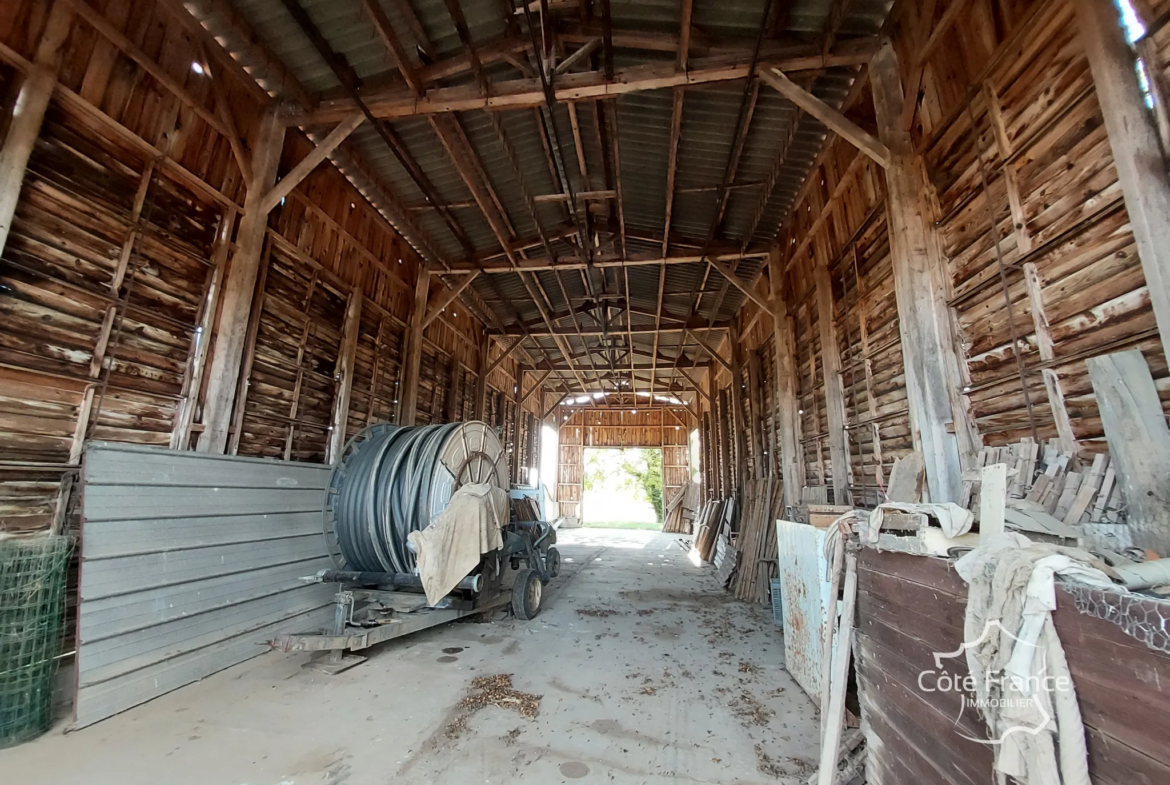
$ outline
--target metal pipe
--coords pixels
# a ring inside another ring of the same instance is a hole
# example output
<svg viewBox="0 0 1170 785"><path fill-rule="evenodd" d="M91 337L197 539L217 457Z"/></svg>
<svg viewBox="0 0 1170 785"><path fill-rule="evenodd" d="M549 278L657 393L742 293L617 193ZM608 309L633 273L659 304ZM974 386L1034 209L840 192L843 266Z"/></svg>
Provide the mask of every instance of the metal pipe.
<svg viewBox="0 0 1170 785"><path fill-rule="evenodd" d="M351 583L399 588L422 589L423 585L420 576L404 573L336 570L325 569L310 578L313 582L324 583ZM482 575L473 575L463 578L455 587L477 593L482 589Z"/></svg>

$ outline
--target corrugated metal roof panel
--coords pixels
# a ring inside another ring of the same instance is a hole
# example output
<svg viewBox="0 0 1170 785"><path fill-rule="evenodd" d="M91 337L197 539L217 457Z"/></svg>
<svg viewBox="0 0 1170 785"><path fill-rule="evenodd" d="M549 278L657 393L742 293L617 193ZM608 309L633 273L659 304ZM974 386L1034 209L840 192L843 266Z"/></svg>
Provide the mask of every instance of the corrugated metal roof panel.
<svg viewBox="0 0 1170 785"><path fill-rule="evenodd" d="M601 105L586 101L577 105L581 147L589 177L582 179L568 108L559 103L553 112L555 150L575 192L615 187L614 174L619 178L629 254L659 255L665 218L674 89L630 93ZM719 246L758 246L772 241L825 138L825 128L807 116L798 121L793 105L762 84L721 221L713 233ZM718 212L718 191L735 139L735 120L744 97L744 80L686 89L671 218L672 252L698 253ZM460 112L458 119L506 215L510 236L529 242L576 226L567 202L541 200L534 223L514 168L485 112ZM427 118L395 120L392 125L477 255L499 253L499 240ZM402 83L359 3L298 0L332 47L347 59L361 78L381 87ZM469 251L371 126L363 126L349 141L369 163L384 186L413 216L441 257L453 261L465 258ZM310 92L336 95L340 84L279 0L234 0L234 5ZM726 320L743 304L744 296L704 263L666 267L663 316ZM672 62L680 25L678 0L611 0L613 28L657 37L651 48L615 50L614 67ZM445 0L379 0L402 44L413 54L421 44L440 60L464 55ZM697 51L710 46L738 46L749 52L759 32L767 0L694 0L691 39ZM537 108L499 112L531 197L547 197L562 192L560 179L550 168ZM633 324L644 325L658 306L659 269L652 266L594 272L593 293L624 294L628 275ZM483 276L473 285L504 323L540 323L540 313L517 274ZM524 17L508 13L509 2L460 3L473 39L482 46L511 34L527 39ZM820 36L830 15L831 0L798 0L790 5L774 0L772 37L777 28L811 41ZM579 272L546 272L529 278L543 288L554 311L563 314L590 294ZM854 0L836 30L839 38L873 35L879 30L893 0ZM599 253L610 259L621 250L617 229L618 204L613 199L590 202L588 213ZM854 70L834 67L817 74L809 89L832 105L839 105L852 85ZM558 260L577 259L576 232L550 242ZM497 61L484 66L490 79L517 79L515 66ZM475 84L473 75L465 70L439 82L443 86ZM749 280L761 267L758 258L740 262L738 273ZM613 173L611 135L617 127L620 167ZM539 243L523 253L529 258L544 259L546 250ZM578 24L576 12L553 11L570 25ZM672 333L658 343L675 346ZM573 320L565 316L557 323L570 328ZM596 326L589 313L578 319ZM601 19L595 3L592 24ZM544 348L559 353L554 340Z"/></svg>

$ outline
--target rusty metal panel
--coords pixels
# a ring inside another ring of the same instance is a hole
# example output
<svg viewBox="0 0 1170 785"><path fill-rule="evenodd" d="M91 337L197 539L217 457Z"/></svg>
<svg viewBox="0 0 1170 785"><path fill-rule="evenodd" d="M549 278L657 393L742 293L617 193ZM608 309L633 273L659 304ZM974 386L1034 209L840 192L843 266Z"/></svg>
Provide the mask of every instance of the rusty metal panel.
<svg viewBox="0 0 1170 785"><path fill-rule="evenodd" d="M825 530L806 524L777 520L778 554L778 575L781 581L786 669L814 702L819 702L821 665L824 657L822 633L828 614L831 586L826 578L827 562L824 553Z"/></svg>

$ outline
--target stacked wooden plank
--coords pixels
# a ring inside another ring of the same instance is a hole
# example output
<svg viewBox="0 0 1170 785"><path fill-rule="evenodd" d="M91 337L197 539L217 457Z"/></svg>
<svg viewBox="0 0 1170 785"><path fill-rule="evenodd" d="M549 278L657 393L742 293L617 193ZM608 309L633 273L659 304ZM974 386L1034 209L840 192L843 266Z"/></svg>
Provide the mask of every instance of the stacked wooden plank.
<svg viewBox="0 0 1170 785"><path fill-rule="evenodd" d="M700 511L696 520L697 524L694 545L694 550L701 561L710 562L714 559L716 540L724 524L725 510L730 500L722 499L715 499L707 502Z"/></svg>
<svg viewBox="0 0 1170 785"><path fill-rule="evenodd" d="M721 586L727 587L739 563L739 553L736 546L732 544L732 536L730 532L722 530L716 538L715 543L715 552L713 560L717 578Z"/></svg>
<svg viewBox="0 0 1170 785"><path fill-rule="evenodd" d="M783 513L783 487L777 480L755 479L746 482L744 495L746 500L740 522L738 537L736 542L739 555L737 569L730 585L737 598L762 603L768 602L769 579L776 574L777 542L774 523Z"/></svg>
<svg viewBox="0 0 1170 785"><path fill-rule="evenodd" d="M677 489L668 501L666 507L662 532L673 533L691 534L699 493L698 483L690 482Z"/></svg>
<svg viewBox="0 0 1170 785"><path fill-rule="evenodd" d="M1020 443L997 447L984 447L977 455L973 472L964 476L962 504L976 510L978 474L982 467L1002 463L1008 466L1007 496L1009 500L1025 500L1040 506L1050 515L1069 525L1092 523L1117 523L1123 506L1114 470L1106 454L1076 458L1060 449L1057 440L1053 439L1042 445L1026 437Z"/></svg>
<svg viewBox="0 0 1170 785"><path fill-rule="evenodd" d="M518 521L535 521L542 520L536 503L533 499L526 497L521 498L513 498L511 501L512 509Z"/></svg>

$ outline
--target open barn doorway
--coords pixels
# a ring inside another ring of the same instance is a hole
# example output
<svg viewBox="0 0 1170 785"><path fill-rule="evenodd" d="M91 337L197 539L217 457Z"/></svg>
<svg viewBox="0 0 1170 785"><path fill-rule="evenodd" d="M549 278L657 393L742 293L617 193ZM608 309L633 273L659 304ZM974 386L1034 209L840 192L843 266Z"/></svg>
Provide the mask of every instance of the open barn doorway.
<svg viewBox="0 0 1170 785"><path fill-rule="evenodd" d="M582 523L588 528L661 529L663 510L663 456L661 448L635 448L588 448L584 449Z"/></svg>

